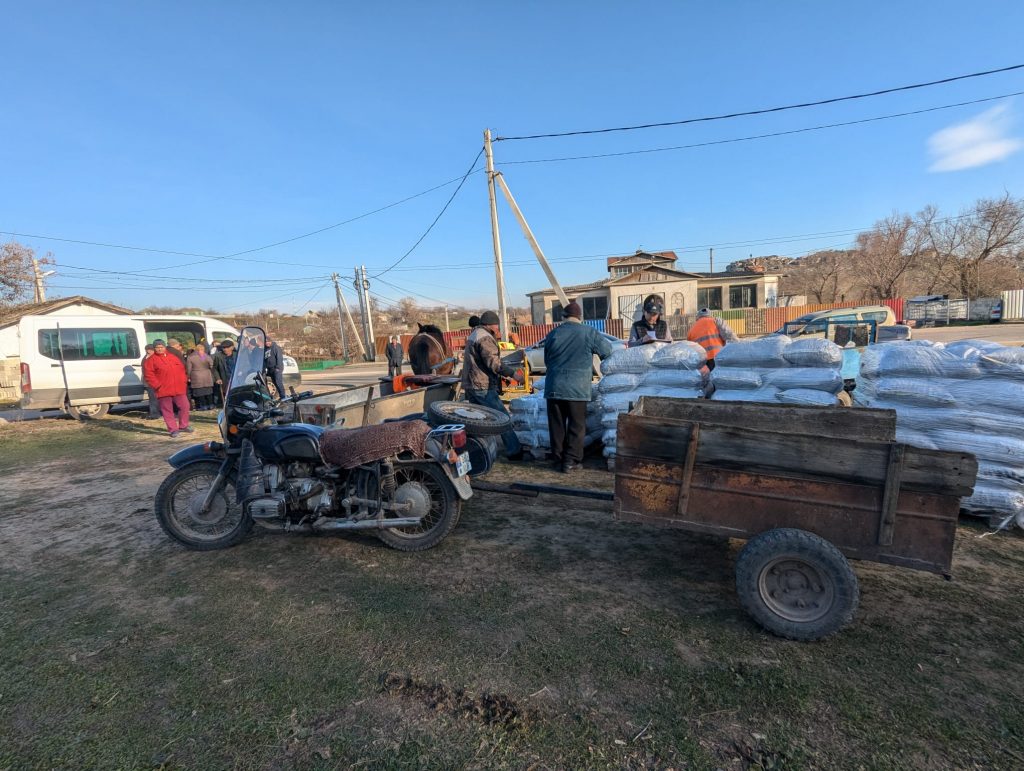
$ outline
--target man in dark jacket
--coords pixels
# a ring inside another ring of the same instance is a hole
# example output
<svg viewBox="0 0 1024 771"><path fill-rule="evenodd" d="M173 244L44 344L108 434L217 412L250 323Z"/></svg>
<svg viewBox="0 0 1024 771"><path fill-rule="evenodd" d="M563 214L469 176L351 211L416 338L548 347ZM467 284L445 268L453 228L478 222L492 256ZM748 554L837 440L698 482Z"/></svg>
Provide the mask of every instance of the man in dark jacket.
<svg viewBox="0 0 1024 771"><path fill-rule="evenodd" d="M224 397L234 371L237 356L233 340L225 339L220 344L218 352L214 356L215 383L221 394L222 401Z"/></svg>
<svg viewBox="0 0 1024 771"><path fill-rule="evenodd" d="M399 336L392 336L386 348L386 356L388 364L388 376L393 377L401 374L404 353Z"/></svg>
<svg viewBox="0 0 1024 771"><path fill-rule="evenodd" d="M591 397L591 385L593 374L593 355L603 360L613 353L609 342L594 328L581 323L582 312L578 302L572 301L563 310L565 321L546 336L544 346L544 357L546 369L544 395L546 399L551 451L556 466L564 473L571 473L580 467L583 457L583 448L586 431L586 409Z"/></svg>
<svg viewBox="0 0 1024 771"><path fill-rule="evenodd" d="M506 412L499 395L500 377L514 377L521 383L523 379L522 371L502 361L498 345L499 321L496 312L486 311L480 316L480 323L467 339L464 354L462 380L462 388L467 400L473 403ZM521 460L523 456L522 446L511 428L502 434L507 456L510 460Z"/></svg>
<svg viewBox="0 0 1024 771"><path fill-rule="evenodd" d="M268 378L272 380L280 398L284 398L286 394L283 381L284 359L284 355L282 350L278 344L272 340L268 332L265 338L265 350L264 354L265 362L265 368Z"/></svg>

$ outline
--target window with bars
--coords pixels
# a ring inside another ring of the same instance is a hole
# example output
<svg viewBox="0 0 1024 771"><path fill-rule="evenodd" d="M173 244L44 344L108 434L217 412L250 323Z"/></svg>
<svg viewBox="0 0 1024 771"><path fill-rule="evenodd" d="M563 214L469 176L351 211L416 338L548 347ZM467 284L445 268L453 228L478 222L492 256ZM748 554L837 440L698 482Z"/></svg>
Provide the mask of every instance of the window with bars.
<svg viewBox="0 0 1024 771"><path fill-rule="evenodd" d="M697 296L697 301L698 309L706 308L710 310L722 310L722 287L712 287L710 288L698 289Z"/></svg>
<svg viewBox="0 0 1024 771"><path fill-rule="evenodd" d="M729 287L729 301L731 309L744 308L755 308L757 304L757 284L750 284L748 285L734 285Z"/></svg>

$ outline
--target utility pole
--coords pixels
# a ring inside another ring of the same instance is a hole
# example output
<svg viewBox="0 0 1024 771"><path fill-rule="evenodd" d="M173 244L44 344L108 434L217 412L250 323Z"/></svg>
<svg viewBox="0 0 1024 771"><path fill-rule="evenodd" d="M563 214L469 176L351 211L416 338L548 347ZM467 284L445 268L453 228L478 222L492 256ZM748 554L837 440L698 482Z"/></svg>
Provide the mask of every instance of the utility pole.
<svg viewBox="0 0 1024 771"><path fill-rule="evenodd" d="M359 331L350 312L345 296L341 291L338 282L338 273L331 275L334 282L339 310L339 321L341 328L343 351L347 356L347 349L346 336L344 324L346 317L351 326L361 354L365 357L365 351ZM341 315L344 310L344 317Z"/></svg>
<svg viewBox="0 0 1024 771"><path fill-rule="evenodd" d="M714 264L713 247L709 249L709 272L714 274Z"/></svg>
<svg viewBox="0 0 1024 771"><path fill-rule="evenodd" d="M34 302L38 303L45 302L45 289L43 283L43 276L39 268L38 260L34 257L31 258L33 268L34 284Z"/></svg>
<svg viewBox="0 0 1024 771"><path fill-rule="evenodd" d="M495 264L495 272L497 288L498 314L500 326L500 336L502 340L508 340L508 323L505 300L505 292L500 234L496 204L495 185L495 176L491 134L490 129L484 129L484 149L485 153L493 248Z"/></svg>
<svg viewBox="0 0 1024 771"><path fill-rule="evenodd" d="M334 285L336 296L336 300L338 312L342 357L347 359L347 344L345 326L345 318L343 314L342 303L342 296L338 281L338 275L336 272L332 274L332 280Z"/></svg>
<svg viewBox="0 0 1024 771"><path fill-rule="evenodd" d="M370 299L368 294L369 282L366 276L365 265L355 269L355 288L359 297L363 324L363 332L366 345L363 351L364 358L368 361L375 361L375 341L373 336L372 313Z"/></svg>
<svg viewBox="0 0 1024 771"><path fill-rule="evenodd" d="M549 281L556 293L563 308L570 302L554 274L541 248L504 179L503 175L496 173L497 182L517 219L525 236L536 256Z"/></svg>
<svg viewBox="0 0 1024 771"><path fill-rule="evenodd" d="M450 331L449 314L449 306L445 304L445 320L446 332Z"/></svg>

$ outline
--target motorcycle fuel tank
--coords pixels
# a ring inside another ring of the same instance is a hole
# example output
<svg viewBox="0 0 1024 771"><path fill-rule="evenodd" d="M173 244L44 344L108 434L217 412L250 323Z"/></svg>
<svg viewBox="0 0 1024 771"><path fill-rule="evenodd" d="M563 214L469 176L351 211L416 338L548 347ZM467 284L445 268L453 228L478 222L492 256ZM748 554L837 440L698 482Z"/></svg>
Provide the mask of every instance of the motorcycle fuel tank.
<svg viewBox="0 0 1024 771"><path fill-rule="evenodd" d="M276 462L291 461L320 461L320 438L325 429L318 426L296 423L262 428L253 435L252 440L257 456L263 459Z"/></svg>

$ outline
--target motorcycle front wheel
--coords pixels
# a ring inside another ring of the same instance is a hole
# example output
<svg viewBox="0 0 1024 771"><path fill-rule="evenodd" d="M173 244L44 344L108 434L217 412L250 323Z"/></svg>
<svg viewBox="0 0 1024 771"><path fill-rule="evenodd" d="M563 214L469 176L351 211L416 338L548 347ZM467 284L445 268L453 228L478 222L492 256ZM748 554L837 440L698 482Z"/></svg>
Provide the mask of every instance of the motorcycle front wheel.
<svg viewBox="0 0 1024 771"><path fill-rule="evenodd" d="M203 551L221 549L235 545L245 538L253 526L252 519L236 501L235 481L233 475L228 478L213 499L207 511L202 511L203 501L218 475L220 464L216 462L202 462L187 465L172 472L164 481L156 493L155 512L160 525L168 535L190 549Z"/></svg>
<svg viewBox="0 0 1024 771"><path fill-rule="evenodd" d="M378 537L389 546L402 551L413 552L427 550L437 545L456 527L461 513L461 502L445 472L434 463L421 462L395 466L396 488L393 499L398 502L411 504L409 510L398 515L388 515L401 517L418 516L423 518L419 525L386 529L379 532Z"/></svg>

